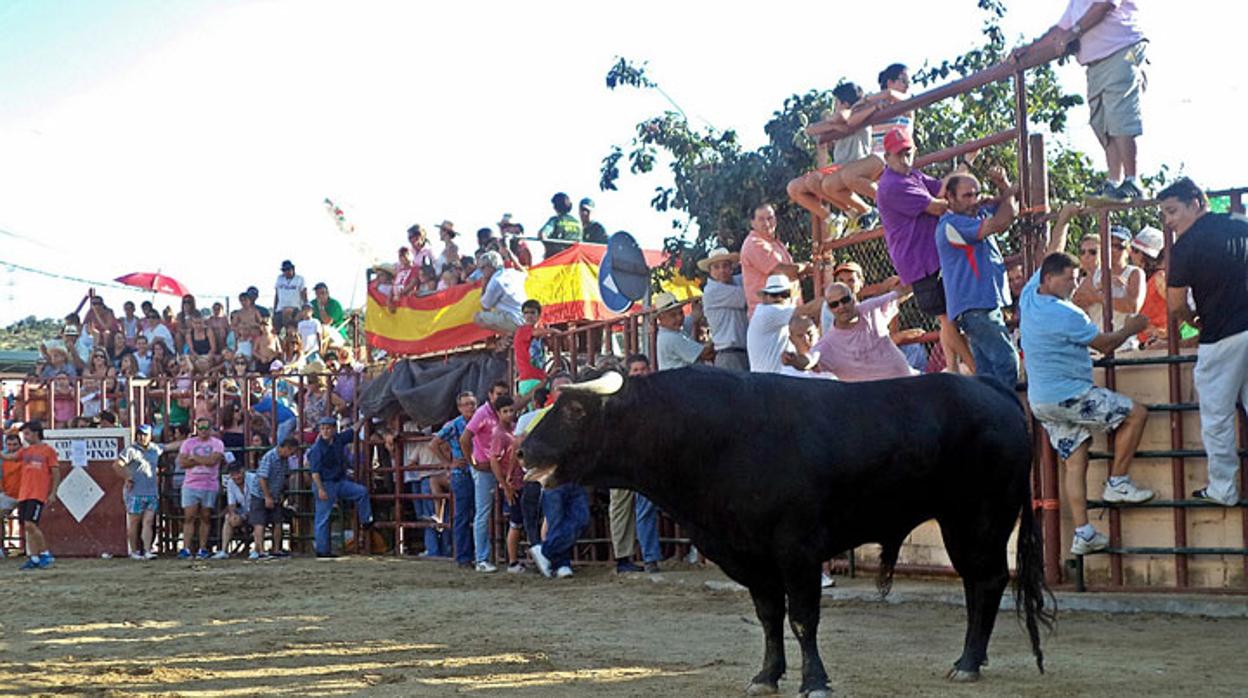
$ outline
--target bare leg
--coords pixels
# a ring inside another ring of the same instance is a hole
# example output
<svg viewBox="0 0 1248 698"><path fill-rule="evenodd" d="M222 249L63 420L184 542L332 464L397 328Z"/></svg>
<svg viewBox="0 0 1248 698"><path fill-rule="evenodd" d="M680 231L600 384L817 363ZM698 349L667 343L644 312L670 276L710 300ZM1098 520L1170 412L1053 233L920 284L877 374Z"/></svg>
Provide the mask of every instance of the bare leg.
<svg viewBox="0 0 1248 698"><path fill-rule="evenodd" d="M1090 440L1085 440L1065 461L1065 484L1064 491L1072 518L1072 523L1075 528L1088 524L1086 486L1086 477Z"/></svg>
<svg viewBox="0 0 1248 698"><path fill-rule="evenodd" d="M1147 418L1147 409L1139 404L1135 404L1131 412L1114 433L1114 458L1110 472L1110 476L1119 476L1126 475L1135 452L1142 438Z"/></svg>
<svg viewBox="0 0 1248 698"><path fill-rule="evenodd" d="M212 510L206 507L200 506L199 511L199 549L208 550L210 536L211 516Z"/></svg>
<svg viewBox="0 0 1248 698"><path fill-rule="evenodd" d="M143 515L127 514L127 542L132 552L147 552L140 547L141 543L139 532L141 524L144 518Z"/></svg>
<svg viewBox="0 0 1248 698"><path fill-rule="evenodd" d="M1136 145L1134 136L1110 136L1104 145L1107 165L1107 176L1114 181L1121 181L1124 176L1133 178L1136 174Z"/></svg>
<svg viewBox="0 0 1248 698"><path fill-rule="evenodd" d="M508 560L509 565L514 565L518 563L519 559L518 549L523 531L520 528L509 528L506 540Z"/></svg>
<svg viewBox="0 0 1248 698"><path fill-rule="evenodd" d="M866 199L875 200L877 188L876 183L883 171L884 167L883 160L877 156L870 156L864 159L847 163L841 167L840 174L846 187L851 191Z"/></svg>
<svg viewBox="0 0 1248 698"><path fill-rule="evenodd" d="M958 361L968 367L971 372L975 372L975 365L969 345L953 321L949 319L947 315L943 314L939 316L941 346L945 356L947 369L957 371Z"/></svg>
<svg viewBox="0 0 1248 698"><path fill-rule="evenodd" d="M46 540L39 527L35 524L31 522L26 522L25 526L26 534L27 554L32 557L39 555L42 551L46 550Z"/></svg>
<svg viewBox="0 0 1248 698"><path fill-rule="evenodd" d="M865 213L871 209L858 194L849 189L844 180L842 173L839 171L822 178L820 185L820 195L848 215L855 216Z"/></svg>
<svg viewBox="0 0 1248 698"><path fill-rule="evenodd" d="M156 516L156 512L150 509L145 511L142 516L142 529L141 536L143 548L143 552L145 555L151 552L154 539L154 525Z"/></svg>
<svg viewBox="0 0 1248 698"><path fill-rule="evenodd" d="M199 517L201 506L197 504L184 508L183 535L183 548L195 553L194 544L195 527Z"/></svg>
<svg viewBox="0 0 1248 698"><path fill-rule="evenodd" d="M826 220L829 214L822 201L814 192L808 182L809 178L820 177L819 173L808 173L790 181L787 186L787 191L791 200L806 210L819 221Z"/></svg>
<svg viewBox="0 0 1248 698"><path fill-rule="evenodd" d="M253 525L253 550L259 555L264 553L264 534L265 526L262 524ZM277 551L275 546L274 552Z"/></svg>
<svg viewBox="0 0 1248 698"><path fill-rule="evenodd" d="M433 495L443 496L449 493L449 477L443 474L440 474L429 477L429 482L430 490ZM445 515L446 503L446 498L434 499L435 505L434 521L440 524L444 523L446 519Z"/></svg>

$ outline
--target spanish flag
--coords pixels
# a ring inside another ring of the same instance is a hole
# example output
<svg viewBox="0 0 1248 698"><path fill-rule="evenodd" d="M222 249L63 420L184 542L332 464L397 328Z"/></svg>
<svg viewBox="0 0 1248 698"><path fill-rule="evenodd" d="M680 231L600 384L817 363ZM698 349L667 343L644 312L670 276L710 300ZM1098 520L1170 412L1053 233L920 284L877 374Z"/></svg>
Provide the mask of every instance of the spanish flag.
<svg viewBox="0 0 1248 698"><path fill-rule="evenodd" d="M460 285L426 296L412 296L402 299L392 313L388 308L385 296L373 288L369 288L365 322L365 329L370 346L398 355L416 355L449 350L484 341L494 333L473 324L473 317L481 308L481 283ZM602 300L598 286L598 270L606 251L605 245L579 244L569 247L529 269L526 287L527 296L543 304L543 324L596 321L622 317L607 309ZM680 276L662 284L663 289L682 299L698 296L702 293L695 281ZM662 251L645 250L646 263L652 267L662 263L666 257Z"/></svg>

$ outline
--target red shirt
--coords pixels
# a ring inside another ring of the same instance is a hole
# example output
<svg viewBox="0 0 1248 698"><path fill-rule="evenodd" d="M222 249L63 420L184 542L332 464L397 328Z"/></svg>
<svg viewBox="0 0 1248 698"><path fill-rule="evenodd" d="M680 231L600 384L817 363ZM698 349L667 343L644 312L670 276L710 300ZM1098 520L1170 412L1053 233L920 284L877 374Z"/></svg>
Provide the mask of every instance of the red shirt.
<svg viewBox="0 0 1248 698"><path fill-rule="evenodd" d="M543 370L533 365L531 347L534 329L532 325L525 324L516 330L513 341L513 349L516 368L519 380L545 380L546 376Z"/></svg>
<svg viewBox="0 0 1248 698"><path fill-rule="evenodd" d="M51 477L52 469L58 467L58 455L55 449L45 443L25 446L17 452L17 459L23 463L20 489L17 499L21 501L31 499L45 503L51 488Z"/></svg>

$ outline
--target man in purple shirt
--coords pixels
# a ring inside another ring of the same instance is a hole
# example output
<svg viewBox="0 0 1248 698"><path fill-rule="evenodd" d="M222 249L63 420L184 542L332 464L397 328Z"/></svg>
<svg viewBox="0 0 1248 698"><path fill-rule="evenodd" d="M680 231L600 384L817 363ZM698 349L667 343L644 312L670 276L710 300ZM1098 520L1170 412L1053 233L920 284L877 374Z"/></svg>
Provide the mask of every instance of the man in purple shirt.
<svg viewBox="0 0 1248 698"><path fill-rule="evenodd" d="M899 128L889 131L884 140L886 168L880 178L876 202L884 229L884 235L889 254L903 284L912 286L918 306L926 314L939 319L941 344L947 370L956 370L959 360L973 372L975 367L968 343L946 314L945 293L940 274L940 260L935 243L935 231L939 217L948 210L948 201L943 198L942 183L913 167L914 145L909 133Z"/></svg>

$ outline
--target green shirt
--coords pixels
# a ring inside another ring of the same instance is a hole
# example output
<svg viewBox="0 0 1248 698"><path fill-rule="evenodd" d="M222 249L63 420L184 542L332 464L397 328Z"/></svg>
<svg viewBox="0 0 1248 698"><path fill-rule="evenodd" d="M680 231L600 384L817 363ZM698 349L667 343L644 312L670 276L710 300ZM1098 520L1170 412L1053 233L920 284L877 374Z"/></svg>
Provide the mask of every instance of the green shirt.
<svg viewBox="0 0 1248 698"><path fill-rule="evenodd" d="M551 239L581 242L582 238L582 230L579 220L570 214L564 214L551 217L543 226L540 232Z"/></svg>
<svg viewBox="0 0 1248 698"><path fill-rule="evenodd" d="M343 325L344 313L343 309L340 303L331 297L326 304L324 310L330 319L330 323L322 323L327 324L338 331L341 336L346 337L345 325ZM322 309L319 303L319 300L314 298L311 302L314 318L321 320L321 315Z"/></svg>

